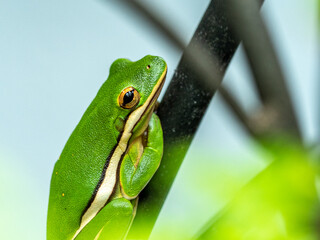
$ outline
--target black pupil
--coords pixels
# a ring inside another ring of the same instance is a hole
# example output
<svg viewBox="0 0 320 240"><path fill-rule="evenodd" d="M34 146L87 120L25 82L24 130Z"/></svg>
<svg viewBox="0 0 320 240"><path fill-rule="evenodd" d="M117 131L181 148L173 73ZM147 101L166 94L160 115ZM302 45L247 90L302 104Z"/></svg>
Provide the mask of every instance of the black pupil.
<svg viewBox="0 0 320 240"><path fill-rule="evenodd" d="M130 90L132 91L128 91L124 96L123 100L123 104L127 104L131 102L133 100L134 96L134 90Z"/></svg>

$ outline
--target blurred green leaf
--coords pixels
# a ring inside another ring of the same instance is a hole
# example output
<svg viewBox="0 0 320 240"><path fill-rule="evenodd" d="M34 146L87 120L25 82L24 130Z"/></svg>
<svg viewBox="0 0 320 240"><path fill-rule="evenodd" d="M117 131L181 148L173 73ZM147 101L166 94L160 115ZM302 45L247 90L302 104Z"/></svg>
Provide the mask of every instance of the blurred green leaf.
<svg viewBox="0 0 320 240"><path fill-rule="evenodd" d="M201 239L297 239L319 239L317 227L319 218L319 202L315 186L316 172L316 167L311 165L308 154L298 146L293 144L280 144L280 148L270 147L277 159L248 184L234 199L224 213L210 225L203 229L201 234L196 238Z"/></svg>

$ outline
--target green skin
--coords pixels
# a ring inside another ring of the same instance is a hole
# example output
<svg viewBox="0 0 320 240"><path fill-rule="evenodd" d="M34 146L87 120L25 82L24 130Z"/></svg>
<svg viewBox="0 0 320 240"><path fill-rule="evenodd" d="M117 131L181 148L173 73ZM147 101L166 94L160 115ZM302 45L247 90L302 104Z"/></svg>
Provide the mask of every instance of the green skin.
<svg viewBox="0 0 320 240"><path fill-rule="evenodd" d="M47 225L47 240L82 239L123 239L127 232L134 217L138 195L156 172L161 160L163 148L162 130L159 118L153 112L155 103L162 86L167 68L165 61L161 57L147 56L134 63L126 59L118 59L111 66L109 76L86 111L67 142L54 168L51 180ZM83 228L79 229L83 216L89 205L106 168L106 162L121 140L127 122L134 111L143 106L148 106L147 110L141 113L132 131L125 150L121 156L115 176L116 182L111 195L103 206L97 213ZM118 100L120 93L128 87L134 87L140 95L140 101L134 108L126 109L121 107ZM151 99L157 87L159 88L149 105L146 99Z"/></svg>

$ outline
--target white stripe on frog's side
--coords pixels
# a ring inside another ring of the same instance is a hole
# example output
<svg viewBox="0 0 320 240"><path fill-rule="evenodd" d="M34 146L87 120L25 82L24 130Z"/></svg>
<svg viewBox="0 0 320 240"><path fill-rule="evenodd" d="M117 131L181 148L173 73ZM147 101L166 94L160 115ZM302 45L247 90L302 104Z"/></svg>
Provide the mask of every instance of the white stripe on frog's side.
<svg viewBox="0 0 320 240"><path fill-rule="evenodd" d="M117 171L119 163L121 159L127 148L128 143L132 134L132 132L136 125L140 120L143 115L147 110L150 105L154 103L157 98L158 97L164 82L167 70L167 67L144 104L132 112L129 116L125 123L124 130L116 147L109 161L108 167L104 169L102 175L102 179L99 181L100 185L96 191L95 190L95 195L91 203L87 209L84 213L82 217L79 229L78 229L71 240L74 240L81 231L97 214L105 205L110 197L112 193L116 183L117 179Z"/></svg>

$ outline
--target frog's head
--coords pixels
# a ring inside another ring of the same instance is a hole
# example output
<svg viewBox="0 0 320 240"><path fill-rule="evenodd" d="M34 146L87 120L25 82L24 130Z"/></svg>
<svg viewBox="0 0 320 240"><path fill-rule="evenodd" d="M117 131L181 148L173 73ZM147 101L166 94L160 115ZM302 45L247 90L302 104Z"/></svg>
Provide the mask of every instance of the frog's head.
<svg viewBox="0 0 320 240"><path fill-rule="evenodd" d="M148 55L136 62L132 62L127 59L117 59L112 65L110 69L110 73L105 85L100 89L106 94L104 94L105 103L112 108L114 120L112 118L116 131L121 132L125 131L136 136L141 135L147 127L158 97L163 86L165 80L167 69L166 62L160 57Z"/></svg>

